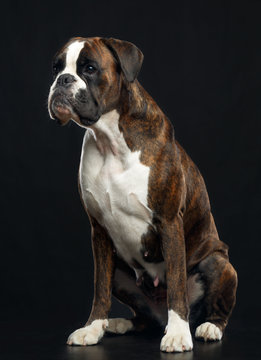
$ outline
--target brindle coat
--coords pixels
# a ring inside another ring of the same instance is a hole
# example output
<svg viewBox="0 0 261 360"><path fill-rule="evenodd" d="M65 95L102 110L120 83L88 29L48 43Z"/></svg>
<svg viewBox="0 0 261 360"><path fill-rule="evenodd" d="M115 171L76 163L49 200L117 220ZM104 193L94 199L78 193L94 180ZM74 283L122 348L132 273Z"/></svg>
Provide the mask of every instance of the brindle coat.
<svg viewBox="0 0 261 360"><path fill-rule="evenodd" d="M164 259L166 266L166 282L153 291L165 293L168 309L173 309L184 321L189 319L189 310L187 288L187 279L189 275L198 273L204 284L205 293L200 305L202 320L215 323L223 332L235 303L237 283L237 275L228 258L228 248L219 238L211 211L208 195L203 179L197 167L175 139L173 126L155 102L139 83L136 78L144 56L134 45L114 39L88 38L83 51L95 59L100 58L100 67L107 69L96 82L89 84L94 99L99 99L99 115L116 108L120 115L119 129L131 151L140 151L140 162L150 168L148 199L148 206L153 212L153 226L148 226L148 232L142 237L142 252L144 260L157 263ZM135 314L133 322L137 329L142 328L154 319L145 302L140 306L134 294L118 288L114 278L115 271L120 268L134 283L135 279L131 270L119 257L107 232L99 223L99 218L94 218L89 214L92 230L92 242L95 265L94 275L95 279L94 296L92 309L87 325L96 319L107 319L111 303L111 293L131 308ZM146 295L150 294L150 279L144 278L139 286ZM113 87L107 87L108 83L113 83ZM136 268L140 265L135 263Z"/></svg>

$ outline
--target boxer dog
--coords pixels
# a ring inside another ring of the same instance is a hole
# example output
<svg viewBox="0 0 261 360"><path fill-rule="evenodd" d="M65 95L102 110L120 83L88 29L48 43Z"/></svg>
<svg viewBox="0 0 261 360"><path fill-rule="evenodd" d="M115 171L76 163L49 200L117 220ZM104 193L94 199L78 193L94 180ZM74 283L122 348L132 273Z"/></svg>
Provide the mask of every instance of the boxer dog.
<svg viewBox="0 0 261 360"><path fill-rule="evenodd" d="M92 345L98 343L106 331L121 334L135 330L141 330L154 325L167 326L159 348L166 352L180 352L192 350L193 345L189 322L196 318L195 338L211 341L220 340L222 336L235 303L237 283L237 275L228 258L228 248L219 238L211 210L207 191L202 177L197 167L175 139L173 126L149 94L145 91L136 79L144 59L142 52L132 43L111 38L83 38L78 37L70 40L55 56L53 66L54 81L50 89L48 104L50 116L63 125L72 120L86 130L83 142L79 172L79 191L91 224L94 262L94 299L89 319L85 326L73 332L68 339L68 345ZM131 320L120 318L112 319L108 318L111 302L111 294L132 309L134 316Z"/></svg>

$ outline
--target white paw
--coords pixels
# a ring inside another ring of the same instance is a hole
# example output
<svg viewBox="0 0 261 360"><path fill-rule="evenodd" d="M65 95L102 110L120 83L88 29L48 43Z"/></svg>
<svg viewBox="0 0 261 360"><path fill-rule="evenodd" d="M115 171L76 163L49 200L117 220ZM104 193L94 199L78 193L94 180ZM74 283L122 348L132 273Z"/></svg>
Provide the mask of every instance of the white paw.
<svg viewBox="0 0 261 360"><path fill-rule="evenodd" d="M78 329L71 334L68 339L67 342L68 345L92 345L97 344L102 337L103 337L105 329L108 325L108 320L104 319L106 320L95 320L89 325L85 327Z"/></svg>
<svg viewBox="0 0 261 360"><path fill-rule="evenodd" d="M160 348L161 351L170 352L179 352L188 351L192 350L193 346L192 339L190 332L186 333L178 333L172 334L168 331L164 337L163 337L161 341Z"/></svg>
<svg viewBox="0 0 261 360"><path fill-rule="evenodd" d="M107 328L106 329L107 332L115 333L119 334L123 334L133 329L133 323L129 320L122 318L112 318L108 320L109 324Z"/></svg>
<svg viewBox="0 0 261 360"><path fill-rule="evenodd" d="M208 322L206 322L197 327L195 334L195 337L198 338L203 338L205 342L206 341L214 341L221 340L222 336L222 332L215 324Z"/></svg>
<svg viewBox="0 0 261 360"><path fill-rule="evenodd" d="M189 351L193 349L193 344L191 335L188 322L180 318L179 315L172 310L170 310L168 314L168 324L166 328L166 335L162 338L160 346L160 351L171 352L178 352Z"/></svg>

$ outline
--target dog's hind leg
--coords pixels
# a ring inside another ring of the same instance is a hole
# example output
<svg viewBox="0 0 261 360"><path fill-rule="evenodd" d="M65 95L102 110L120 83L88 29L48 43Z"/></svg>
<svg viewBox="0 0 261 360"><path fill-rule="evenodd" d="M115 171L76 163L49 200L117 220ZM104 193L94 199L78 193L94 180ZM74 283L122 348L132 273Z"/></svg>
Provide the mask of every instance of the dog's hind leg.
<svg viewBox="0 0 261 360"><path fill-rule="evenodd" d="M130 320L123 318L109 318L108 321L108 326L106 329L107 332L118 334L125 334L126 332L134 330L134 326L132 320Z"/></svg>
<svg viewBox="0 0 261 360"><path fill-rule="evenodd" d="M205 285L205 296L203 299L203 322L196 328L195 337L199 339L203 339L205 341L213 341L221 339L231 313L235 304L237 284L237 274L233 267L228 260L228 259L217 253L215 253L202 260L198 267Z"/></svg>
<svg viewBox="0 0 261 360"><path fill-rule="evenodd" d="M166 303L156 304L144 294L140 288L136 284L135 276L129 271L117 268L115 272L113 287L112 292L116 299L130 308L134 314L133 319L115 318L110 318L108 328L105 330L112 333L123 334L129 331L141 331L148 328L164 326L166 325L167 317L167 308Z"/></svg>

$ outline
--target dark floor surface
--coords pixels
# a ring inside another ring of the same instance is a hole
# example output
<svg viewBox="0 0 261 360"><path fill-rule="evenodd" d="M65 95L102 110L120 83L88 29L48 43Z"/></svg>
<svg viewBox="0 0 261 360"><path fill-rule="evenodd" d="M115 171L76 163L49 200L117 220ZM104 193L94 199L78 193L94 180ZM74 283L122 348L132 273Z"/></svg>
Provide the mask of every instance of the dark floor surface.
<svg viewBox="0 0 261 360"><path fill-rule="evenodd" d="M208 359L220 359L224 360L229 359L245 359L249 360L254 359L261 359L261 352L260 348L261 338L261 332L257 325L252 325L242 326L239 321L232 321L228 328L221 342L213 343L207 343L199 342L194 340L194 348L193 352L170 354L163 353L159 351L159 347L162 334L158 333L145 333L122 335L117 336L113 335L106 335L102 342L98 345L86 347L69 346L65 345L67 336L75 328L68 328L68 325L59 327L35 322L31 323L25 327L14 324L1 323L0 339L1 343L0 348L0 360L7 360L12 359L20 360L24 359L45 360L81 360L85 359L96 360L141 359L158 360L173 359L177 360Z"/></svg>

